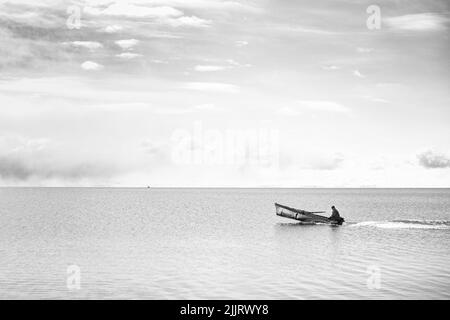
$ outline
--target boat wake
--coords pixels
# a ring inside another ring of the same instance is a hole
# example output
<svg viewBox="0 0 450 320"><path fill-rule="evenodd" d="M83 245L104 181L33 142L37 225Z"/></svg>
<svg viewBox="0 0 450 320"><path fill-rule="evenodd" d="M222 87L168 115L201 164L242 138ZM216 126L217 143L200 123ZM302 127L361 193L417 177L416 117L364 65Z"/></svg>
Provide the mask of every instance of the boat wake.
<svg viewBox="0 0 450 320"><path fill-rule="evenodd" d="M397 220L375 221L367 221L351 224L348 226L353 227L372 227L388 229L450 229L450 220L421 220L407 219L405 220Z"/></svg>

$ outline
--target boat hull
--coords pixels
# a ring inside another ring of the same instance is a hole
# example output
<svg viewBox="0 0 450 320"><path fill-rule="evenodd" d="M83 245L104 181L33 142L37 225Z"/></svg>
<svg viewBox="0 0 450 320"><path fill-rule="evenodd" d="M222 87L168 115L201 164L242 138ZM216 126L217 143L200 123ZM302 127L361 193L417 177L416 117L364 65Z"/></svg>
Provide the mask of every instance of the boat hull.
<svg viewBox="0 0 450 320"><path fill-rule="evenodd" d="M341 225L344 221L343 217L338 220L332 220L327 217L315 214L315 213L303 210L293 208L282 205L275 203L276 211L276 215L287 218L293 219L301 222L306 224L325 223L323 224Z"/></svg>

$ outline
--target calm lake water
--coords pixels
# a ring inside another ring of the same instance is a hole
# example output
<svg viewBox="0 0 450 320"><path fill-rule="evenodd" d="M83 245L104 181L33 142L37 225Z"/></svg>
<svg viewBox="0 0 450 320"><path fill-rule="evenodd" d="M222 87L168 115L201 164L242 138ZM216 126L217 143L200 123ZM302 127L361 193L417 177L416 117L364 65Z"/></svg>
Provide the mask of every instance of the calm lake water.
<svg viewBox="0 0 450 320"><path fill-rule="evenodd" d="M161 189L69 188L0 188L0 298L53 299L99 298L152 299L347 299L450 299L450 189ZM309 210L328 210L333 203L348 221L341 227L322 225L305 226L275 215L274 202ZM77 273L72 273L71 264L79 267L80 290L73 288Z"/></svg>

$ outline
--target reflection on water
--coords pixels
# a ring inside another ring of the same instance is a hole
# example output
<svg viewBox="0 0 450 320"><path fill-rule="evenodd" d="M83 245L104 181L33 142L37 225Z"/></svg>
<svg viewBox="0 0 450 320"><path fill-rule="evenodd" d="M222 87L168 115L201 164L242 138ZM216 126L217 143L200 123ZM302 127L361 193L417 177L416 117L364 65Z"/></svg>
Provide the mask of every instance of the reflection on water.
<svg viewBox="0 0 450 320"><path fill-rule="evenodd" d="M426 190L286 189L139 189L14 188L0 190L0 254L0 298L64 298L227 299L388 298L448 299L450 295L449 253L450 237L449 223L450 191L446 189ZM301 208L319 210L335 203L347 221L343 226L305 225L275 216L274 201ZM67 268L71 265L79 266L81 290L69 290L67 286ZM367 285L373 270L379 270L380 287L375 289Z"/></svg>

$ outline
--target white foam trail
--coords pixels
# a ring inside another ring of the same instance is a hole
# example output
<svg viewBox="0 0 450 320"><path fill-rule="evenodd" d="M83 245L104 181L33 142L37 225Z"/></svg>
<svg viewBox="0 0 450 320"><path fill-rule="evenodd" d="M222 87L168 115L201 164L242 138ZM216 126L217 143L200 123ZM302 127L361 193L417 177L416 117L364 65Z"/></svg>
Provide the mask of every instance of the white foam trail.
<svg viewBox="0 0 450 320"><path fill-rule="evenodd" d="M353 224L349 225L351 227L373 227L387 229L450 229L450 221L442 220L389 220L385 221L366 221Z"/></svg>

